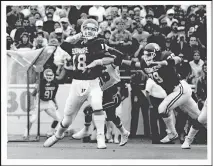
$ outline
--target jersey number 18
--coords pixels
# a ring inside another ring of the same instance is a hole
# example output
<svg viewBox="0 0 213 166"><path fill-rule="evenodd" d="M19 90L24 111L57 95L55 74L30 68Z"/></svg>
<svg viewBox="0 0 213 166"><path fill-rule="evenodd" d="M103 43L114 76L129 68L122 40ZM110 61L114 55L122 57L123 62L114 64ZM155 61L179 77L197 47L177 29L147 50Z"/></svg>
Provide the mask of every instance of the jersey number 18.
<svg viewBox="0 0 213 166"><path fill-rule="evenodd" d="M75 54L73 57L73 70L77 70L75 69L79 70L83 70L82 71L85 69L86 65L86 58L85 54L81 54L77 56ZM76 59L77 57L77 64L75 63Z"/></svg>

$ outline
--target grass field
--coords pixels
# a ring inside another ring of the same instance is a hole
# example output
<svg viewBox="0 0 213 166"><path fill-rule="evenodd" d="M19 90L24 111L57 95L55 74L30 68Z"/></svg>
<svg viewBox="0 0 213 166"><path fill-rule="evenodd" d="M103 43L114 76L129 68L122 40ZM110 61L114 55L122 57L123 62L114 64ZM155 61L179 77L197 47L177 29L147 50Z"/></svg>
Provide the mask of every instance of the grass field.
<svg viewBox="0 0 213 166"><path fill-rule="evenodd" d="M123 147L121 147L117 144L107 143L107 149L96 149L96 143L84 143L80 140L71 140L67 137L62 140L50 148L44 148L43 145L45 138L41 138L40 142L12 142L8 143L7 148L7 153L8 159L207 159L207 145L192 145L192 149L185 150L181 149L180 144L156 145L151 144L150 140L142 139L130 139L128 143Z"/></svg>

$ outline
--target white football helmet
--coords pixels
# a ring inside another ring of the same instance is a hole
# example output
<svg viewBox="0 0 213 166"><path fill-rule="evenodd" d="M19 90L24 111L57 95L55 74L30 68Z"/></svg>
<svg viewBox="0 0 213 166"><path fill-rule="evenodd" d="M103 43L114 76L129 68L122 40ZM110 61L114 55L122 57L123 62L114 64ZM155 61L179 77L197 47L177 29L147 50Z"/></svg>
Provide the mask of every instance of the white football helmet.
<svg viewBox="0 0 213 166"><path fill-rule="evenodd" d="M86 19L81 26L81 33L82 31L83 38L85 38L89 40L90 40L96 37L98 33L98 27L99 29L98 24L98 22L96 20L92 19Z"/></svg>
<svg viewBox="0 0 213 166"><path fill-rule="evenodd" d="M44 77L45 78L47 82L49 82L53 81L55 76L53 71L51 70L53 69L49 69L49 68L43 71L45 72L43 73Z"/></svg>

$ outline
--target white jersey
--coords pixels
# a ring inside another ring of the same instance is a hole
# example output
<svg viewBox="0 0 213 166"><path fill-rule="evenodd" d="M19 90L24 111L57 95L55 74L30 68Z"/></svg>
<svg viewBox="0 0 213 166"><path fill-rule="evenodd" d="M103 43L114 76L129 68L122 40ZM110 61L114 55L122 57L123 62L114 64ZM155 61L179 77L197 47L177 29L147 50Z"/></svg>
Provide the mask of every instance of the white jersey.
<svg viewBox="0 0 213 166"><path fill-rule="evenodd" d="M111 87L121 81L120 77L120 73L119 68L118 66L115 66L112 64L108 65L106 65L106 69L100 78L101 89L104 91L105 90Z"/></svg>
<svg viewBox="0 0 213 166"><path fill-rule="evenodd" d="M155 81L150 78L147 79L149 80L147 80L145 89L148 93L149 91L150 96L152 96L158 98L165 98L167 95L165 91L161 86L156 83L155 82Z"/></svg>

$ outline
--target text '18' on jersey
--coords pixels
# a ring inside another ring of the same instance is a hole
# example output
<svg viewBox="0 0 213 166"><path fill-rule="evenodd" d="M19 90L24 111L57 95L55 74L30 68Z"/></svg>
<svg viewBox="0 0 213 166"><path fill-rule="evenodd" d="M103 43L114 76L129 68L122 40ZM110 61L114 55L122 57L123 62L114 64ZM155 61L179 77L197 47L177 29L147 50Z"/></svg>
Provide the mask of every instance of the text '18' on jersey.
<svg viewBox="0 0 213 166"><path fill-rule="evenodd" d="M168 61L168 65L166 66L159 67L158 65L150 65L148 66L143 58L142 57L141 63L141 67L144 72L158 84L165 90L167 94L169 94L174 91L175 86L179 85L180 81L179 82L179 78L174 67L175 67L175 65L172 61Z"/></svg>
<svg viewBox="0 0 213 166"><path fill-rule="evenodd" d="M88 70L88 72L83 72L86 66L88 65L95 60L100 59L101 59L106 56L105 55L106 51L105 50L105 43L104 39L97 38L90 40L85 43L82 40L78 42L75 44L71 44L66 42L62 43L61 48L71 55L72 59L73 71L73 77L74 79L83 80L91 80L95 79L100 76L101 76L102 70L101 71L102 67L101 66L97 66L93 68Z"/></svg>
<svg viewBox="0 0 213 166"><path fill-rule="evenodd" d="M55 81L48 82L44 79L42 79L40 85L40 99L44 101L54 100L53 99L55 98L58 88L58 83Z"/></svg>

